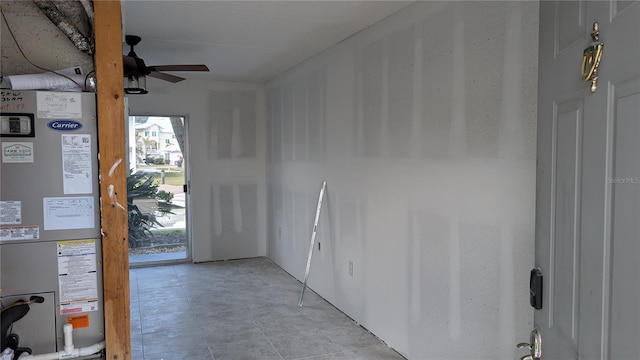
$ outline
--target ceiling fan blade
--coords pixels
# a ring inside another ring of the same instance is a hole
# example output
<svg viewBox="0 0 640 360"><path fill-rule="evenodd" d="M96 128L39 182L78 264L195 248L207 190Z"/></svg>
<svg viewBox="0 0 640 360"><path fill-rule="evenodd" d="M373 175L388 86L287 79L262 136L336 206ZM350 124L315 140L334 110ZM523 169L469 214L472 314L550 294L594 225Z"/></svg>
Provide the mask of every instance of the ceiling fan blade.
<svg viewBox="0 0 640 360"><path fill-rule="evenodd" d="M206 65L157 65L153 66L149 66L148 68L153 71L210 71Z"/></svg>
<svg viewBox="0 0 640 360"><path fill-rule="evenodd" d="M185 80L185 78L180 77L155 71L151 71L148 75L148 76L167 81L174 83L176 83Z"/></svg>

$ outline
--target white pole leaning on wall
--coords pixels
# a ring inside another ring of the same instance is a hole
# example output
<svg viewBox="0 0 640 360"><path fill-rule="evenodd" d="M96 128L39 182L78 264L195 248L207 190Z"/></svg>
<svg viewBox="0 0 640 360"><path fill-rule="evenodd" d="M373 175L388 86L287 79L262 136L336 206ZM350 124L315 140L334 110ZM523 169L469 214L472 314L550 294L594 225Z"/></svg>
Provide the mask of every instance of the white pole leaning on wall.
<svg viewBox="0 0 640 360"><path fill-rule="evenodd" d="M318 200L317 206L314 223L312 231L308 257L306 267L302 290L299 301L298 306L303 306L303 298L308 278L311 262L317 230L321 209L322 203L323 198L326 187L326 181L323 181Z"/></svg>

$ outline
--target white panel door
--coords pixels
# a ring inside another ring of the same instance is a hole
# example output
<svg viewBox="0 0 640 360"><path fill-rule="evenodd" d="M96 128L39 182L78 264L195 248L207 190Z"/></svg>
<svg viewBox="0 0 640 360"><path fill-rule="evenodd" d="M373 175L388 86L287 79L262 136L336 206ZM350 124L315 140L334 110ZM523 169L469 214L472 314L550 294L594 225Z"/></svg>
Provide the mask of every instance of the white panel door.
<svg viewBox="0 0 640 360"><path fill-rule="evenodd" d="M535 325L541 332L543 359L640 359L640 1L541 1L540 13L537 196L536 203L536 264L544 275L543 308L535 311ZM589 91L590 83L581 81L581 65L583 50L592 43L593 22L599 22L600 39L604 44L596 93ZM523 348L523 355L530 353Z"/></svg>

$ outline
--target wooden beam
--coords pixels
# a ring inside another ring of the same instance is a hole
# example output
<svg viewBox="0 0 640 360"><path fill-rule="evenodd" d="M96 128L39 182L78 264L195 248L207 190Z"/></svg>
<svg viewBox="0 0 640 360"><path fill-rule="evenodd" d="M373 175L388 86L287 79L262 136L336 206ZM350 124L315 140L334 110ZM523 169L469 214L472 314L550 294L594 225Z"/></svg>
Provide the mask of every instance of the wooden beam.
<svg viewBox="0 0 640 360"><path fill-rule="evenodd" d="M102 241L106 359L111 360L131 360L129 272L128 253L128 227L126 182L127 168L125 153L125 136L122 47L121 6L120 1L94 1L95 17L95 40L96 48L95 57L97 84L97 110L101 181L100 186Z"/></svg>

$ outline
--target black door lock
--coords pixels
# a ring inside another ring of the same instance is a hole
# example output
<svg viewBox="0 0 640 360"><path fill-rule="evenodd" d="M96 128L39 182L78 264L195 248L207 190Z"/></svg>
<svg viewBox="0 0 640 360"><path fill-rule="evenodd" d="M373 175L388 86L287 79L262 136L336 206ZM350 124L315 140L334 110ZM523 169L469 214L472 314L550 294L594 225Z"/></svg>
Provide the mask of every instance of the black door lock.
<svg viewBox="0 0 640 360"><path fill-rule="evenodd" d="M542 272L540 268L535 268L531 270L530 277L530 305L536 309L542 309L543 295L543 277Z"/></svg>

